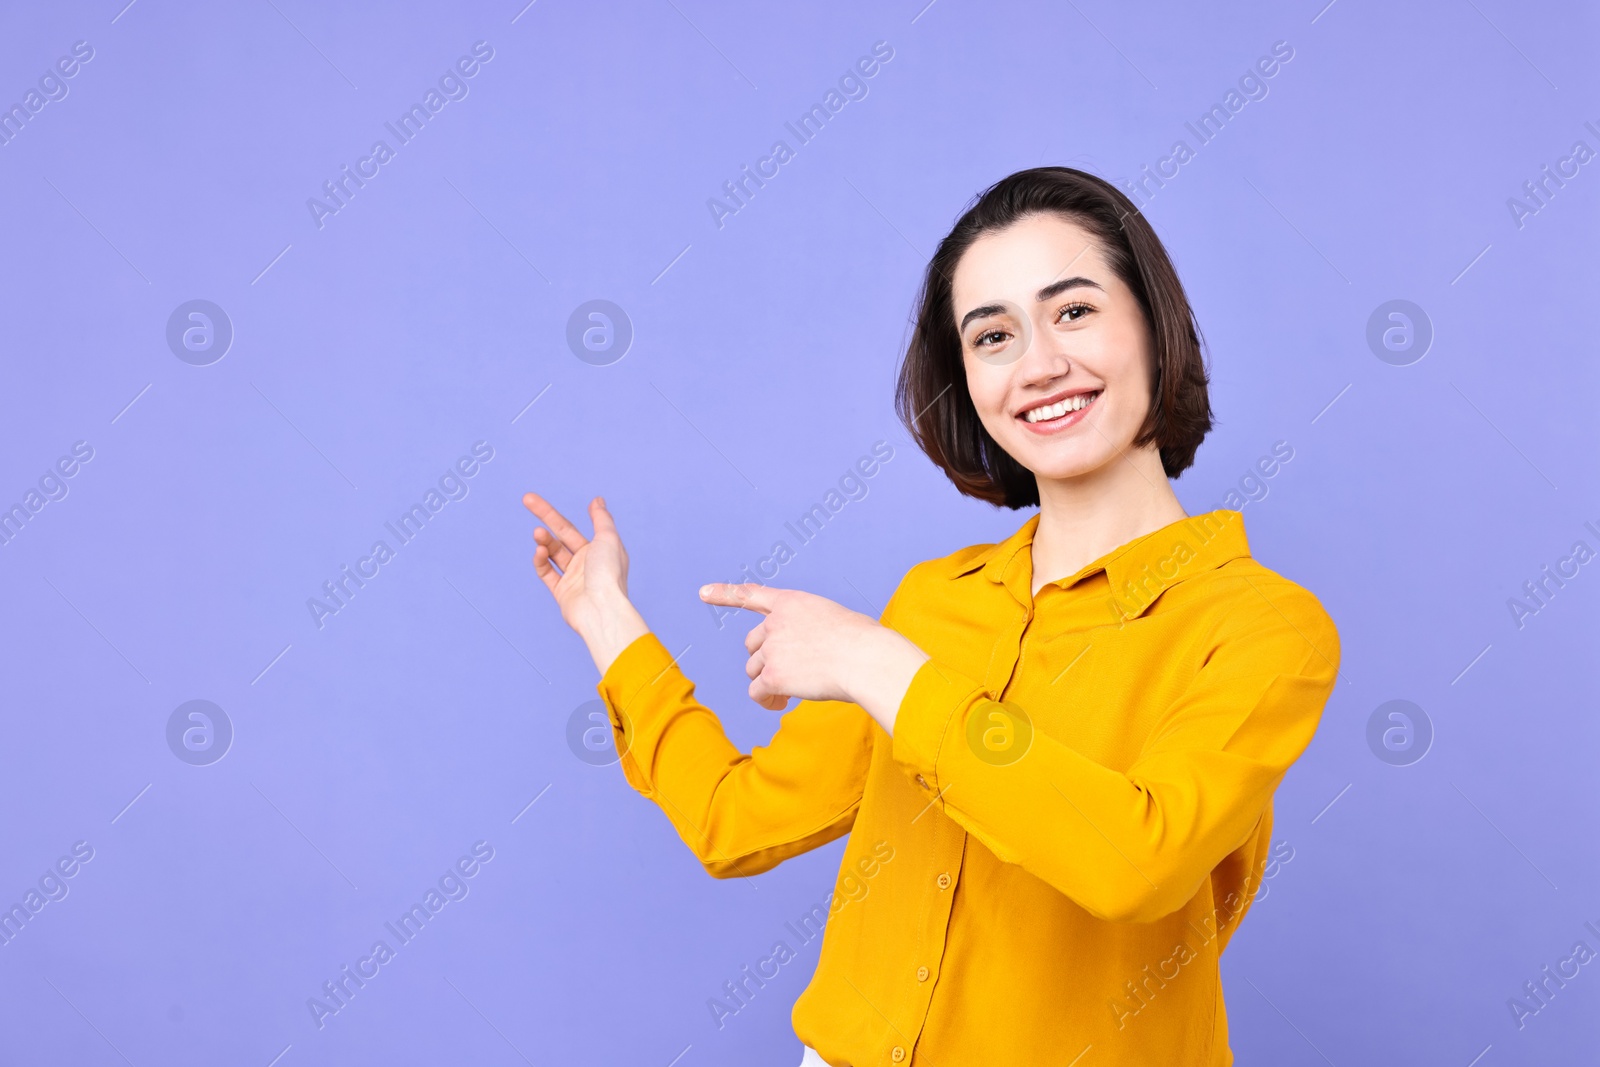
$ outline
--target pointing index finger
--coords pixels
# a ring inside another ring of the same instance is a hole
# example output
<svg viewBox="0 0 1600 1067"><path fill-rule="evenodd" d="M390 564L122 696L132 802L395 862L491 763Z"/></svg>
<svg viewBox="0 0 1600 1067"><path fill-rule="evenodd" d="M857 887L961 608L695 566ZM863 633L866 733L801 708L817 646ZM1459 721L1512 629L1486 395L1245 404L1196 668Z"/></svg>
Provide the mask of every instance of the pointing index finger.
<svg viewBox="0 0 1600 1067"><path fill-rule="evenodd" d="M772 589L752 583L711 583L700 587L699 596L707 603L751 610L766 614L772 609Z"/></svg>

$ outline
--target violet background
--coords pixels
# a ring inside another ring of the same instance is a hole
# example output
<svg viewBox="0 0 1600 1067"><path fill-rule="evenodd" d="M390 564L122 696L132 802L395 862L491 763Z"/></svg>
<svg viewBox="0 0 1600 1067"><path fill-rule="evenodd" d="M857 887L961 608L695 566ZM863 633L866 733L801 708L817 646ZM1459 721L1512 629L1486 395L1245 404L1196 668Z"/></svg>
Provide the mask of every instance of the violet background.
<svg viewBox="0 0 1600 1067"><path fill-rule="evenodd" d="M1145 207L1188 287L1208 343L1219 424L1176 487L1190 513L1211 509L1281 440L1295 453L1243 512L1256 557L1316 592L1341 627L1344 672L1314 743L1277 792L1275 837L1294 849L1223 958L1232 1040L1240 1064L1580 1063L1600 1036L1600 967L1589 965L1519 1031L1505 1002L1600 924L1595 646L1600 566L1589 564L1519 630L1506 602L1598 525L1593 317L1600 164L1590 163L1520 228L1505 203L1600 123L1592 5L1469 2L1190 5L819 3L763 11L697 0L316 6L301 0L220 4L117 1L10 7L0 14L0 102L15 102L79 39L95 56L0 153L5 384L0 406L0 504L10 507L79 439L95 455L0 553L5 695L0 777L0 903L16 902L79 839L96 854L0 953L0 1062L86 1064L631 1063L684 1066L798 1062L788 1013L816 961L816 942L720 1031L705 1003L833 887L842 841L746 882L707 878L655 807L567 747L568 716L595 696L595 669L534 578L526 488L576 515L602 492L622 523L637 603L744 749L768 740L777 720L744 696L742 624L718 628L693 591L753 563L879 439L895 456L776 579L875 614L911 564L1011 532L1027 517L961 498L909 441L890 410L893 377L925 258L975 192L1015 169L1054 162L1125 180L1156 160L1278 40L1295 56ZM495 859L320 1032L305 1004L478 839ZM495 458L320 631L304 603L480 439ZM305 204L480 39L495 57L320 230ZM895 54L826 128L719 229L706 202L769 146L879 40ZM220 304L235 330L227 356L203 368L178 360L164 340L169 314L195 297ZM167 717L191 698L221 705L236 733L224 759L191 767L167 748ZM1420 362L1389 366L1366 345L1368 315L1397 297L1422 306L1436 334ZM1368 716L1392 698L1421 705L1436 735L1419 763L1388 766L1367 747ZM567 348L568 315L593 298L624 308L635 337L620 361L594 367Z"/></svg>

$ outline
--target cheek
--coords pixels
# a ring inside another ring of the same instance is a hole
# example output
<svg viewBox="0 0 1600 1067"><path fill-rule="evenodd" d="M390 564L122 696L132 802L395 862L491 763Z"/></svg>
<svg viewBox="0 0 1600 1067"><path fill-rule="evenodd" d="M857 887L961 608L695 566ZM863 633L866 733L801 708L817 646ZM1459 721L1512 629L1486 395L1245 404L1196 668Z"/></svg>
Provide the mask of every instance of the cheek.
<svg viewBox="0 0 1600 1067"><path fill-rule="evenodd" d="M1116 355L1106 361L1103 373L1109 392L1114 394L1115 403L1107 406L1114 409L1116 419L1137 425L1143 421L1151 405L1151 390L1154 374L1151 357L1137 334L1132 334L1124 339L1120 339L1115 351Z"/></svg>
<svg viewBox="0 0 1600 1067"><path fill-rule="evenodd" d="M1120 376L1116 383L1116 410L1119 418L1135 424L1143 421L1149 409L1151 401L1150 393L1151 381L1150 375L1131 366L1126 373Z"/></svg>
<svg viewBox="0 0 1600 1067"><path fill-rule="evenodd" d="M1145 420L1149 407L1147 385L1124 381L1117 390L1115 399L1102 414L1102 419L1099 424L1106 437L1107 446L1116 451L1131 448L1134 439Z"/></svg>
<svg viewBox="0 0 1600 1067"><path fill-rule="evenodd" d="M966 367L967 371L966 377L968 390L972 402L981 419L993 432L994 424L1003 419L1004 400L1008 386L1008 379L999 370L967 357Z"/></svg>

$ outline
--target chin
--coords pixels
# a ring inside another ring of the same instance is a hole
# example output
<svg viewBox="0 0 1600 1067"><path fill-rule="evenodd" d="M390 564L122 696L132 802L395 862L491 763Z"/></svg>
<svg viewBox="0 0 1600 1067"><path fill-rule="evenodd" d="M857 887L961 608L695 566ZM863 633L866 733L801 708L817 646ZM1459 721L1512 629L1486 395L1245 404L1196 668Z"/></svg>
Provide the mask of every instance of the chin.
<svg viewBox="0 0 1600 1067"><path fill-rule="evenodd" d="M1052 449L1040 448L1037 442L1025 442L1033 447L1019 449L1011 453L1018 461L1038 478L1052 480L1067 480L1090 474L1104 466L1113 457L1109 454L1084 455L1079 449Z"/></svg>
<svg viewBox="0 0 1600 1067"><path fill-rule="evenodd" d="M1068 481L1091 475L1102 468L1104 464L1092 463L1088 464L1058 465L1034 471L1036 478L1052 481Z"/></svg>

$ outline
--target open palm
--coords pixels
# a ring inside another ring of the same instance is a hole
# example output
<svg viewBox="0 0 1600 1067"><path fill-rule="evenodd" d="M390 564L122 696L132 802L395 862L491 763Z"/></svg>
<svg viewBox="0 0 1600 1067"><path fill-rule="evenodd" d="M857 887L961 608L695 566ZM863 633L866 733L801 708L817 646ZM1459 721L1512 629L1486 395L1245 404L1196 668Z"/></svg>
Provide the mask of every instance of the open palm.
<svg viewBox="0 0 1600 1067"><path fill-rule="evenodd" d="M564 620L579 633L596 623L606 608L608 596L614 600L618 593L626 599L628 559L613 519L600 496L590 502L589 511L595 530L593 538L587 538L567 519L538 493L526 492L522 503L546 525L533 530L537 546L533 562L537 574L554 595Z"/></svg>

